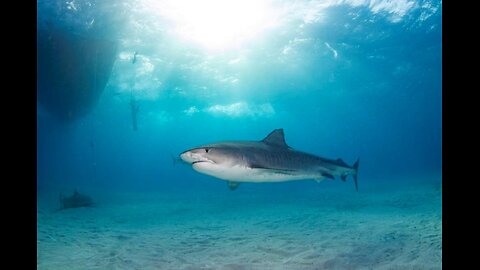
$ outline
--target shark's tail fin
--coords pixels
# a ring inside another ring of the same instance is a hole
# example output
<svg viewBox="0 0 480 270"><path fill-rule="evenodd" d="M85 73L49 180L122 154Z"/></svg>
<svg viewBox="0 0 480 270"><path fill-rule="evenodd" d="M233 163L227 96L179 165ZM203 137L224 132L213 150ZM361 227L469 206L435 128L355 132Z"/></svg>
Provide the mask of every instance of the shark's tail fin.
<svg viewBox="0 0 480 270"><path fill-rule="evenodd" d="M355 163L354 162L353 168L355 171L353 175L354 180L356 189L357 193L358 191L358 186L357 177L358 171L359 161L359 157Z"/></svg>
<svg viewBox="0 0 480 270"><path fill-rule="evenodd" d="M61 191L59 194L59 202L61 206L59 206L61 207L54 212L56 212L61 210L64 209L64 196Z"/></svg>

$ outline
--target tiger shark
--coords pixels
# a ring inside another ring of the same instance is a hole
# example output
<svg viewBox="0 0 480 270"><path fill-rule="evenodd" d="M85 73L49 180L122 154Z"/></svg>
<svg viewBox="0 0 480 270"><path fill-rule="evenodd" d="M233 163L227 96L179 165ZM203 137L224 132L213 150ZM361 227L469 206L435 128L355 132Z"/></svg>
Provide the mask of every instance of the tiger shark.
<svg viewBox="0 0 480 270"><path fill-rule="evenodd" d="M286 144L283 129L276 129L260 141L231 141L208 144L193 148L180 154L180 158L185 162L191 164L193 169L200 173L212 176L227 181L231 190L236 189L241 182L280 182L311 179L321 181L327 178L332 179L339 176L344 182L349 174L353 176L356 190L358 191L357 175L359 162L358 158L352 167L348 165L341 159L329 159L296 150Z"/></svg>
<svg viewBox="0 0 480 270"><path fill-rule="evenodd" d="M58 211L70 208L86 207L90 207L95 206L95 204L92 199L88 196L83 194L78 193L78 192L75 188L73 196L64 197L62 193L60 193L60 201L61 207L56 211Z"/></svg>

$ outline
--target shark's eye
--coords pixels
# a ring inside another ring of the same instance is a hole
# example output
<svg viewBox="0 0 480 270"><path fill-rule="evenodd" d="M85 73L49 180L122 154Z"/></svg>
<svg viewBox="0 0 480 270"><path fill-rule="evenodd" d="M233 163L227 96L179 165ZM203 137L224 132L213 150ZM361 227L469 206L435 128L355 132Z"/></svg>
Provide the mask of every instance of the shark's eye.
<svg viewBox="0 0 480 270"><path fill-rule="evenodd" d="M209 151L209 149L207 148L205 148L205 152L208 153Z"/></svg>

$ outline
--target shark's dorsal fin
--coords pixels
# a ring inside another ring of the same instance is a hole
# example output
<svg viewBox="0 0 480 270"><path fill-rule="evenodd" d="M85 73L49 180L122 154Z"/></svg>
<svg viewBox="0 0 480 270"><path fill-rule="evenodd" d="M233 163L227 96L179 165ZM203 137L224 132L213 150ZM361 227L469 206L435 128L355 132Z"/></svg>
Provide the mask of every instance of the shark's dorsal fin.
<svg viewBox="0 0 480 270"><path fill-rule="evenodd" d="M263 142L270 145L285 147L290 147L285 143L284 133L283 129L276 129L267 136L261 141Z"/></svg>

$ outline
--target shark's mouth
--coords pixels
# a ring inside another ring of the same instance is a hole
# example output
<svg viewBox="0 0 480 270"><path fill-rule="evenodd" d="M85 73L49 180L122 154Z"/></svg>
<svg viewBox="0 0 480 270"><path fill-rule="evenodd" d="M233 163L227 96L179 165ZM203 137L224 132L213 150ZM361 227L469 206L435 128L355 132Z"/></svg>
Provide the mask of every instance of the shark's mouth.
<svg viewBox="0 0 480 270"><path fill-rule="evenodd" d="M197 163L207 162L210 163L216 163L210 160L197 160L199 161L195 161L191 163L193 165Z"/></svg>

